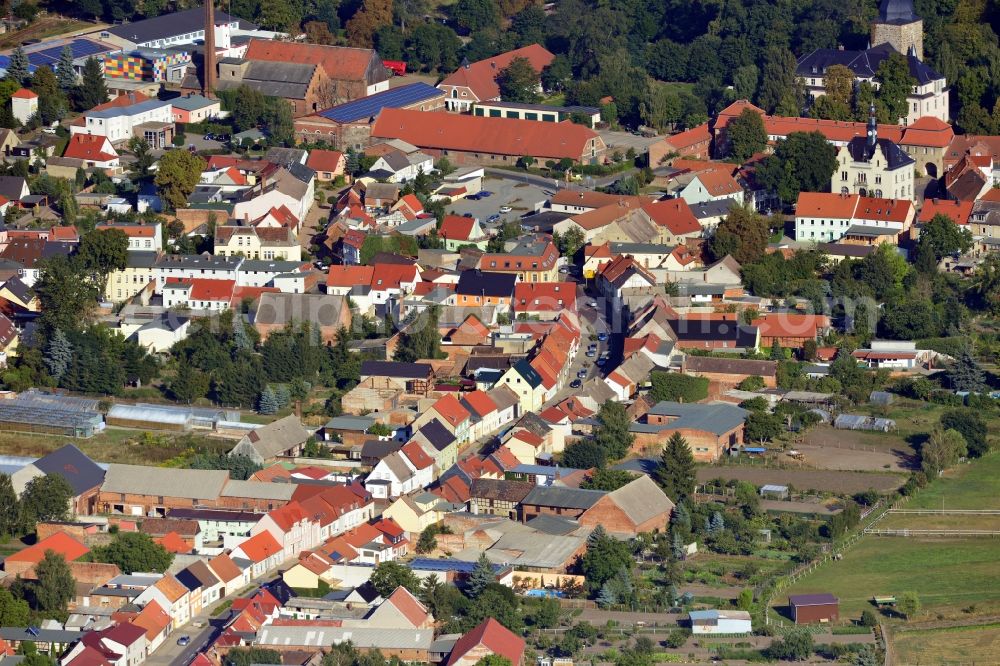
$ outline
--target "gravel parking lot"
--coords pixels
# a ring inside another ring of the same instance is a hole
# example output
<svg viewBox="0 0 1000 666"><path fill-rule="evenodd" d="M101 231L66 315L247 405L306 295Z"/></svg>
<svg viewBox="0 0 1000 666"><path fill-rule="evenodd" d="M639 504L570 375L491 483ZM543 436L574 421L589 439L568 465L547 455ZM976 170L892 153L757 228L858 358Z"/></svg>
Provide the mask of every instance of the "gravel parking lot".
<svg viewBox="0 0 1000 666"><path fill-rule="evenodd" d="M514 220L529 212L533 211L536 205L545 201L548 197L541 188L535 185L522 183L501 179L487 178L484 182L483 188L493 193L490 197L476 201L467 199L459 199L449 207L449 212L460 215L470 213L484 224L491 215L499 214L499 209L504 206L510 206L513 210L509 213L501 216L502 219Z"/></svg>
<svg viewBox="0 0 1000 666"><path fill-rule="evenodd" d="M615 150L626 151L631 147L639 154L646 152L649 146L661 140L664 137L656 137L650 138L634 135L628 132L604 130L600 130L599 134L604 141L608 148L609 154Z"/></svg>

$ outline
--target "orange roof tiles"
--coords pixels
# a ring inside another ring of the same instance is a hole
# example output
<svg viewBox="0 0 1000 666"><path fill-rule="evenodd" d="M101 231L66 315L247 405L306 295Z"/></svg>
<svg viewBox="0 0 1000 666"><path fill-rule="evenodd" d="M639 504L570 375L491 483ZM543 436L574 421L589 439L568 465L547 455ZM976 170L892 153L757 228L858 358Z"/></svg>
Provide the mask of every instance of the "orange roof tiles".
<svg viewBox="0 0 1000 666"><path fill-rule="evenodd" d="M513 306L515 310L528 311L547 311L558 312L564 310L574 310L576 306L576 284L569 282L560 282L540 283L520 282L515 286Z"/></svg>
<svg viewBox="0 0 1000 666"><path fill-rule="evenodd" d="M336 80L353 81L365 81L369 66L376 53L370 49L341 47L257 39L253 39L249 42L244 59L304 64L320 64L329 78Z"/></svg>
<svg viewBox="0 0 1000 666"><path fill-rule="evenodd" d="M711 134L709 128L708 123L704 123L693 128L665 137L664 141L679 151L711 140Z"/></svg>
<svg viewBox="0 0 1000 666"><path fill-rule="evenodd" d="M262 562L268 558L282 551L281 546L269 532L264 531L247 539L239 545L239 549L254 563Z"/></svg>
<svg viewBox="0 0 1000 666"><path fill-rule="evenodd" d="M168 613L154 600L150 600L136 616L130 621L135 625L145 630L147 640L151 641L171 624L171 619Z"/></svg>
<svg viewBox="0 0 1000 666"><path fill-rule="evenodd" d="M740 193L742 189L739 184L731 174L721 170L711 169L698 172L697 177L708 193L714 197L723 197Z"/></svg>
<svg viewBox="0 0 1000 666"><path fill-rule="evenodd" d="M82 557L89 552L89 548L65 532L56 532L50 536L5 558L5 561L14 562L28 562L36 565L44 558L46 551L51 550L55 553L62 556L67 562L72 562Z"/></svg>
<svg viewBox="0 0 1000 666"><path fill-rule="evenodd" d="M505 658L514 666L518 666L522 663L525 646L525 641L519 636L509 630L493 618L488 618L479 625L464 635L456 642L445 666L452 666L463 659L470 652L478 646L484 647L491 653Z"/></svg>
<svg viewBox="0 0 1000 666"><path fill-rule="evenodd" d="M471 418L471 414L466 410L455 396L449 394L437 400L432 407L444 420L454 428L463 422Z"/></svg>
<svg viewBox="0 0 1000 666"><path fill-rule="evenodd" d="M118 158L117 154L101 151L105 143L108 143L108 139L103 136L80 134L73 134L66 146L63 157L79 159L96 162L104 162L113 160Z"/></svg>
<svg viewBox="0 0 1000 666"><path fill-rule="evenodd" d="M327 278L327 286L334 287L368 286L371 282L374 274L374 266L330 265Z"/></svg>
<svg viewBox="0 0 1000 666"><path fill-rule="evenodd" d="M470 497L470 488L459 476L455 475L450 477L442 482L440 486L432 491L447 501L454 503L465 503Z"/></svg>
<svg viewBox="0 0 1000 666"><path fill-rule="evenodd" d="M534 70L539 73L552 62L555 56L537 43L527 46L500 54L496 56L460 67L457 71L445 78L438 87L445 86L468 87L479 102L500 98L500 91L495 79L498 73L509 65L516 58L526 58Z"/></svg>
<svg viewBox="0 0 1000 666"><path fill-rule="evenodd" d="M310 151L306 162L306 166L316 171L332 173L334 175L342 175L346 160L343 153L339 151L316 149Z"/></svg>
<svg viewBox="0 0 1000 666"><path fill-rule="evenodd" d="M417 470L425 469L433 465L434 461L416 441L405 444L401 449L402 453Z"/></svg>
<svg viewBox="0 0 1000 666"><path fill-rule="evenodd" d="M438 232L438 236L444 239L459 240L469 240L472 229L475 223L474 218L455 215L447 215L442 221Z"/></svg>
<svg viewBox="0 0 1000 666"><path fill-rule="evenodd" d="M10 97L21 99L33 99L39 96L34 92L25 88L20 88L13 93Z"/></svg>
<svg viewBox="0 0 1000 666"><path fill-rule="evenodd" d="M463 395L463 401L481 418L497 410L497 404L492 400L488 394L480 390L475 390L467 393Z"/></svg>
<svg viewBox="0 0 1000 666"><path fill-rule="evenodd" d="M169 552L176 554L183 554L190 553L194 548L192 543L186 540L175 531L172 531L161 537L154 538L154 542L160 545Z"/></svg>
<svg viewBox="0 0 1000 666"><path fill-rule="evenodd" d="M429 620L429 612L425 606L411 593L403 586L399 586L386 598L385 602L390 604L396 608L415 629L421 627Z"/></svg>
<svg viewBox="0 0 1000 666"><path fill-rule="evenodd" d="M797 338L801 337L816 338L820 330L830 327L830 318L824 315L787 313L775 313L765 315L752 321L751 325L758 327L761 337L774 337Z"/></svg>
<svg viewBox="0 0 1000 666"><path fill-rule="evenodd" d="M459 115L442 112L425 112L401 109L385 108L378 116L371 132L373 138L400 139L422 148L514 156L530 155L537 158L558 160L564 158L580 161L592 141L600 141L600 137L590 128L570 122L544 123L526 120Z"/></svg>
<svg viewBox="0 0 1000 666"><path fill-rule="evenodd" d="M182 598L188 591L186 587L182 584L171 574L167 574L155 583L154 587L158 589L165 597L169 601L173 603Z"/></svg>
<svg viewBox="0 0 1000 666"><path fill-rule="evenodd" d="M276 525L280 529L284 532L289 532L296 524L301 522L306 519L306 515L299 503L293 500L287 504L271 511L267 514Z"/></svg>
<svg viewBox="0 0 1000 666"><path fill-rule="evenodd" d="M929 199L924 201L918 220L922 223L929 222L934 216L941 214L953 220L958 225L967 225L972 212L974 201L966 201ZM1000 190L993 189L989 192L996 192L1000 201Z"/></svg>
<svg viewBox="0 0 1000 666"><path fill-rule="evenodd" d="M225 584L241 576L242 572L231 559L228 554L221 554L209 560L208 565L219 579Z"/></svg>
<svg viewBox="0 0 1000 666"><path fill-rule="evenodd" d="M838 219L850 219L854 214L857 204L858 195L847 195L831 193L801 192L797 200L795 212L797 217L826 217Z"/></svg>
<svg viewBox="0 0 1000 666"><path fill-rule="evenodd" d="M195 278L190 280L192 287L189 297L190 300L197 301L223 301L227 302L231 301L236 284L236 280L219 280Z"/></svg>

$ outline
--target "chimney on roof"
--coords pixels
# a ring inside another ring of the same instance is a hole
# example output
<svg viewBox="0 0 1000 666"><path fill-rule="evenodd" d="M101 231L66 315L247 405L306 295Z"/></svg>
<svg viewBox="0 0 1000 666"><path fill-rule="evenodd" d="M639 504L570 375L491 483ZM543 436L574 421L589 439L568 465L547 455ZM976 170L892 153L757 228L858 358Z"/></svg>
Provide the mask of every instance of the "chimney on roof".
<svg viewBox="0 0 1000 666"><path fill-rule="evenodd" d="M203 81L203 95L210 98L214 98L214 90L216 70L215 54L215 40L214 29L215 25L214 16L214 0L205 0L205 31L203 64L204 68Z"/></svg>

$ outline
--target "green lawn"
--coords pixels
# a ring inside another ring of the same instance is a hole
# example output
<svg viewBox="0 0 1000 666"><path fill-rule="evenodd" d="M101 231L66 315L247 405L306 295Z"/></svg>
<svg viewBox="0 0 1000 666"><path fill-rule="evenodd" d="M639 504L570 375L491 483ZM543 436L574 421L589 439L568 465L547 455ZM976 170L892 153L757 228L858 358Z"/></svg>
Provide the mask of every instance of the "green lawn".
<svg viewBox="0 0 1000 666"><path fill-rule="evenodd" d="M981 663L991 663L1000 650L1000 624L979 626L969 626L896 633L892 641L898 663L907 664L963 665Z"/></svg>
<svg viewBox="0 0 1000 666"><path fill-rule="evenodd" d="M949 471L942 477L913 497L903 508L910 509L924 508L937 509L1000 509L1000 452L995 452L983 458Z"/></svg>
<svg viewBox="0 0 1000 666"><path fill-rule="evenodd" d="M194 453L196 448L221 452L230 450L235 443L231 440L211 439L198 435L160 432L153 433L121 428L107 428L103 432L88 439L80 439L47 435L36 435L8 431L0 432L0 451L12 456L43 456L69 443L73 444L94 460L100 462L152 465L160 465Z"/></svg>

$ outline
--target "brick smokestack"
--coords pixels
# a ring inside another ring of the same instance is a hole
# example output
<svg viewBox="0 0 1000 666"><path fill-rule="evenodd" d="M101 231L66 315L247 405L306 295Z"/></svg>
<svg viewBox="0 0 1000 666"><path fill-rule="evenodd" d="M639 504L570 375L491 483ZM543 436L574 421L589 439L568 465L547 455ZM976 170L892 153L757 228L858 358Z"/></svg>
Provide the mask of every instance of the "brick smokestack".
<svg viewBox="0 0 1000 666"><path fill-rule="evenodd" d="M203 94L207 97L214 97L214 89L216 74L216 58L214 29L215 25L214 14L214 0L205 0L205 31L203 64L204 68L203 81Z"/></svg>

